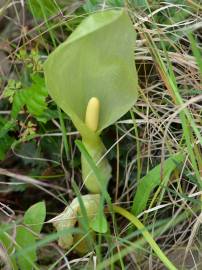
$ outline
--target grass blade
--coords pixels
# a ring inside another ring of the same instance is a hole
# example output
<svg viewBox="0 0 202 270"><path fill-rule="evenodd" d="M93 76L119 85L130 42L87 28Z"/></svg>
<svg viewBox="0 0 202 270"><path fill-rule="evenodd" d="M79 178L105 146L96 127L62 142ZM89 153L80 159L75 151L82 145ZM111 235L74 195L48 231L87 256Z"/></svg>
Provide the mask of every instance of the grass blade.
<svg viewBox="0 0 202 270"><path fill-rule="evenodd" d="M141 179L140 179L135 196L133 201L132 210L131 212L135 215L137 215L141 213L145 208L149 199L150 195L154 189L155 188L159 185L163 184L165 185L168 180L170 175L177 166L183 161L184 157L183 153L179 153L172 156L165 161L163 165L163 179L161 179L161 175L162 165L160 164L153 169L145 176ZM167 181L164 180L167 179Z"/></svg>
<svg viewBox="0 0 202 270"><path fill-rule="evenodd" d="M135 225L142 233L145 239L150 245L151 247L159 258L164 264L168 269L173 270L178 270L166 256L160 248L155 241L152 236L145 227L136 216L133 215L129 212L122 208L117 206L113 206L113 210L117 213L121 215L127 219Z"/></svg>

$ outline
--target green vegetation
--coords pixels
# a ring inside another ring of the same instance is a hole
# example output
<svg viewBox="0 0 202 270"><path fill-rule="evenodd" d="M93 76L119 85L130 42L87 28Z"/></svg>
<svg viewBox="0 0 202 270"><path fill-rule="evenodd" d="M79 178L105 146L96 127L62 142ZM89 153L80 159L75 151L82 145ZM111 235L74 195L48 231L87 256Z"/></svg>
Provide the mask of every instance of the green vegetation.
<svg viewBox="0 0 202 270"><path fill-rule="evenodd" d="M63 1L39 0L17 1L4 0L0 7L0 183L0 269L28 270L35 269L188 269L202 269L201 211L202 207L202 47L201 41L202 7L200 1L188 0L157 1L137 0L126 1L109 0Z"/></svg>

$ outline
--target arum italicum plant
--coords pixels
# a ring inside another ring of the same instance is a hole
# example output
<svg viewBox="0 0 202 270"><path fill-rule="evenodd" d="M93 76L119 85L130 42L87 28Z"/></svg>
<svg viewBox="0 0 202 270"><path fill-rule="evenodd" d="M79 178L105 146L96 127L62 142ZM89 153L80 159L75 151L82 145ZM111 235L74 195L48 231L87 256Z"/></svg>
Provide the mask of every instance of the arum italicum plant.
<svg viewBox="0 0 202 270"><path fill-rule="evenodd" d="M100 137L101 132L107 127L115 122L133 106L137 98L137 75L133 55L135 40L135 33L129 17L124 10L112 10L95 13L86 18L82 22L68 38L65 42L60 45L48 58L45 64L45 77L48 90L52 98L61 109L70 117L82 138L82 142L91 157L96 164L102 176L104 183L100 183L83 154L81 154L82 174L82 178L86 187L92 195L83 196L84 205L88 215L90 208L90 214L96 213L98 205L98 196L101 192L103 186L107 187L108 182L111 177L111 168L106 158L102 158L106 151L105 147ZM59 230L65 226L70 227L75 226L75 217L79 212L79 202L74 200L70 206L66 208L64 212L54 220L55 227ZM68 248L73 242L72 236L67 239L59 242L63 247ZM74 222L66 220L73 217Z"/></svg>

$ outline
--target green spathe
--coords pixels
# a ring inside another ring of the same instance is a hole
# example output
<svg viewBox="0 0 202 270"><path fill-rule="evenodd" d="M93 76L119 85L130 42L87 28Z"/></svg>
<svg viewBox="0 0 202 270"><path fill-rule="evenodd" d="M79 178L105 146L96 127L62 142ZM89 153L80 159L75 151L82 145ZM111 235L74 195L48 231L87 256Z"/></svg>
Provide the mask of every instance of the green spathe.
<svg viewBox="0 0 202 270"><path fill-rule="evenodd" d="M110 10L96 13L86 18L77 28L64 43L61 44L48 58L45 64L45 74L47 87L50 94L53 99L70 117L80 133L87 150L96 163L102 158L106 150L99 136L102 130L113 123L129 110L135 102L137 98L137 76L133 56L133 52L135 40L135 33L131 22L124 10ZM92 97L96 97L100 103L100 107L98 127L95 133L87 127L85 123L85 117L87 105L89 101ZM100 187L95 176L82 155L82 174L84 183L90 192L95 193L100 193ZM105 180L103 184L107 184L111 176L111 169L109 164L106 159L103 159L98 166Z"/></svg>
<svg viewBox="0 0 202 270"><path fill-rule="evenodd" d="M65 42L60 45L48 58L44 66L46 82L49 93L55 102L67 113L82 136L82 141L88 153L98 167L101 179L94 172L84 151L81 156L82 170L82 178L88 190L92 193L98 193L95 195L89 195L83 196L85 206L87 214L93 209L94 213L97 213L99 202L99 195L106 187L111 175L111 168L106 158L102 158L106 154L106 149L99 136L102 130L115 122L133 106L137 98L137 91L138 87L136 70L133 58L133 53L135 41L135 33L131 22L127 14L124 10L111 10L92 14L83 21ZM64 227L74 227L76 223L76 216L71 221L72 213L69 207L59 217L64 217L68 219L65 222L58 219L54 220L54 225L58 231ZM104 215L99 213L97 221L91 223L95 231L105 232L107 228L106 220L104 219ZM73 236L68 236L68 238L62 237L59 241L60 245L65 248L69 248L74 242ZM86 112L89 101L93 96L97 100L99 108L93 106L94 109L88 109L92 113L92 117L88 113L86 119ZM71 207L75 209L74 214L78 211L79 207L78 200L76 199L72 202ZM89 124L89 120L98 122ZM97 198L95 203L91 198Z"/></svg>
<svg viewBox="0 0 202 270"><path fill-rule="evenodd" d="M137 78L133 54L135 39L135 33L131 22L127 14L122 10L111 10L93 14L85 19L66 41L59 46L48 58L45 64L45 69L46 81L50 95L61 108L69 115L82 136L85 140L96 135L87 128L84 122L87 104L91 97L97 97L100 102L100 115L97 133L99 134L102 130L113 123L129 110L135 102L137 98Z"/></svg>

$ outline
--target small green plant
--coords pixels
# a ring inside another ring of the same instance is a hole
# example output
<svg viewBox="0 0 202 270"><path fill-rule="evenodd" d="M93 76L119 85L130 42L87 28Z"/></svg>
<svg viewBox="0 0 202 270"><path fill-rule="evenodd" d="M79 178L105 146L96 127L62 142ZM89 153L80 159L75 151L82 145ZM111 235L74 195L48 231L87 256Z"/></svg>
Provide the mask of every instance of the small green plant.
<svg viewBox="0 0 202 270"><path fill-rule="evenodd" d="M28 137L33 138L36 130L35 126L41 122L45 123L47 118L46 116L47 112L47 104L46 100L48 93L45 87L44 79L41 75L42 71L42 61L38 49L25 50L24 48L19 50L16 54L16 58L22 65L24 67L22 72L14 79L9 79L4 89L2 97L4 97L5 107L11 106L11 111L5 119L0 116L0 160L3 160L6 156L9 149L13 148L13 145L21 140L21 141L25 141Z"/></svg>
<svg viewBox="0 0 202 270"><path fill-rule="evenodd" d="M32 84L24 88L22 85L19 81L10 80L7 86L4 91L4 97L7 97L12 105L11 118L16 119L21 109L22 109L25 105L29 113L37 117L41 116L46 109L47 107L46 100L47 94L48 94L44 84L44 79L42 78L36 73L37 74L32 74L31 83Z"/></svg>
<svg viewBox="0 0 202 270"><path fill-rule="evenodd" d="M11 226L4 224L0 224L0 242L7 251L8 251L10 259L9 263L13 270L18 270L16 269L25 270L38 269L35 263L37 259L36 248L36 244L38 237L40 233L45 220L46 214L46 208L44 202L40 202L31 206L25 213L23 219L21 223L17 225L15 234L16 234L14 242Z"/></svg>
<svg viewBox="0 0 202 270"><path fill-rule="evenodd" d="M112 124L130 109L137 99L138 86L137 81L137 75L133 58L133 46L135 42L135 33L133 29L131 21L125 11L121 10L113 10L96 13L86 18L64 43L59 46L48 58L45 64L45 74L47 87L50 94L54 101L69 115L82 137L82 143L92 159L98 167L99 171L102 176L102 182L100 182L83 153L81 154L82 176L85 185L90 192L96 194L100 194L102 190L107 188L108 182L111 176L111 168L105 156L106 150L100 136L103 129ZM70 239L64 243L64 239L58 241L67 248L74 242ZM57 219L55 225L57 229L63 226L64 220ZM69 209L75 205L75 201L65 210L67 218L69 215ZM98 208L96 203L91 199L94 210L95 213ZM92 194L88 199L94 198ZM87 200L85 196L84 206ZM87 204L88 208L93 207ZM73 225L69 223L69 227Z"/></svg>

